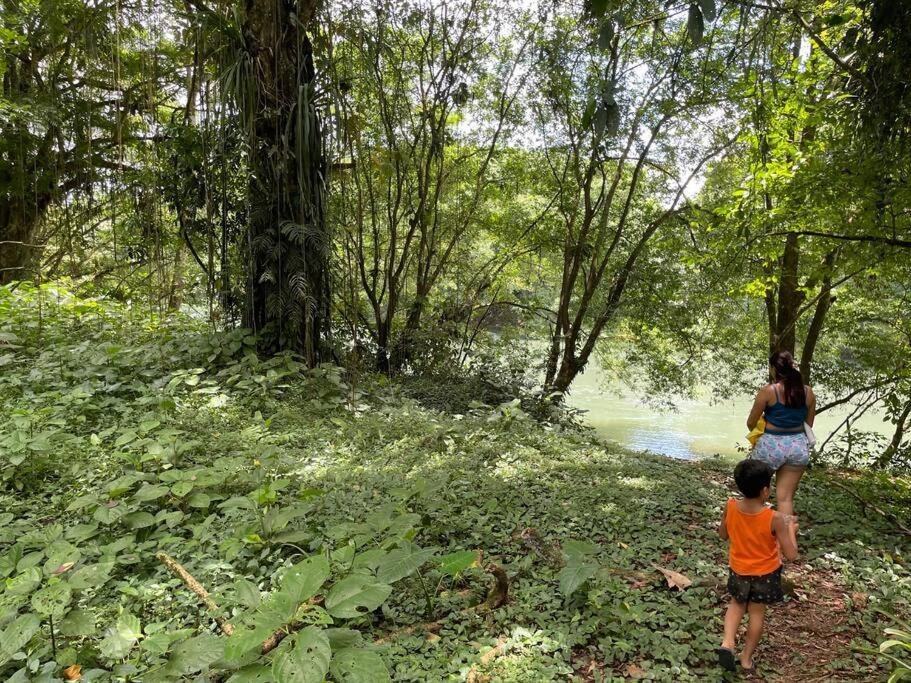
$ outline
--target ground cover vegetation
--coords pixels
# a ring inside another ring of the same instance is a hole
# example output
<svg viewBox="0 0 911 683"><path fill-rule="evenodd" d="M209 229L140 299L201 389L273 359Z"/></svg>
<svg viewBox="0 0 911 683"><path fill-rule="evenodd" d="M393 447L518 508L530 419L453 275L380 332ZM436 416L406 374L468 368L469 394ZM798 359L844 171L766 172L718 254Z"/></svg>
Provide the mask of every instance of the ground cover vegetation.
<svg viewBox="0 0 911 683"><path fill-rule="evenodd" d="M910 675L907 552L911 455L911 88L911 8L895 0L658 1L196 0L17 0L0 6L0 552L0 673L14 680L399 680L702 679L719 675L708 660L718 613L721 551L710 529L729 484L724 462L682 465L603 446L586 433L563 399L593 364L652 406L707 392L717 401L752 392L766 379L768 352L791 350L818 396L818 412L842 411L837 428L821 435L805 490L807 554L796 569L792 599L777 617L768 674L787 681ZM871 414L882 418L882 429L858 429Z"/></svg>
<svg viewBox="0 0 911 683"><path fill-rule="evenodd" d="M724 550L714 534L721 503L732 487L727 462L686 463L607 448L585 432L540 424L514 404L482 405L459 417L420 406L379 375L355 388L337 366L311 370L288 354L262 359L247 331L213 334L190 320L175 324L47 285L37 288L0 289L4 326L0 401L10 420L0 431L4 451L0 670L6 681L96 680L366 681L397 680L701 680L722 675L712 659L723 608ZM765 663L766 680L872 680L885 675L890 663L877 657L880 632L911 613L910 539L890 520L907 519L911 496L906 483L861 475L849 491L831 486L830 481L850 482L836 471L814 471L802 493L805 554L792 569L792 598L774 625L775 651ZM890 492L867 511L850 491L868 495L887 486Z"/></svg>

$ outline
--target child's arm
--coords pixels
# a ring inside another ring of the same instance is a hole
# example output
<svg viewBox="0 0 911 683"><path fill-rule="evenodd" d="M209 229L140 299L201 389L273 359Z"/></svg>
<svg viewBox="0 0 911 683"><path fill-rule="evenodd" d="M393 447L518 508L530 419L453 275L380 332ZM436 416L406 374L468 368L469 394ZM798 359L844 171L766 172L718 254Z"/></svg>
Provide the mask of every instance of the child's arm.
<svg viewBox="0 0 911 683"><path fill-rule="evenodd" d="M782 515L781 513L775 512L772 523L772 528L780 544L782 556L788 561L792 561L796 559L798 555L798 550L796 534L797 528L797 524L793 517Z"/></svg>
<svg viewBox="0 0 911 683"><path fill-rule="evenodd" d="M726 504L723 512L721 521L718 530L718 534L720 538L724 540L728 540L729 536L726 524L726 520L727 504Z"/></svg>

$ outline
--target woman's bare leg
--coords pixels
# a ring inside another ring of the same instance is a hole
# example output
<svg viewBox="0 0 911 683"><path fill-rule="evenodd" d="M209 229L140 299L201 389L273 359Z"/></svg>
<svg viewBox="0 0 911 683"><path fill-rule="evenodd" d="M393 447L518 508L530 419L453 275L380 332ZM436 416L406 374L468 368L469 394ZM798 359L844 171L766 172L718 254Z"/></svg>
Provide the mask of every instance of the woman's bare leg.
<svg viewBox="0 0 911 683"><path fill-rule="evenodd" d="M775 491L777 510L783 514L790 515L794 515L794 510L793 499L802 476L806 468L804 466L784 465L778 469L776 474Z"/></svg>

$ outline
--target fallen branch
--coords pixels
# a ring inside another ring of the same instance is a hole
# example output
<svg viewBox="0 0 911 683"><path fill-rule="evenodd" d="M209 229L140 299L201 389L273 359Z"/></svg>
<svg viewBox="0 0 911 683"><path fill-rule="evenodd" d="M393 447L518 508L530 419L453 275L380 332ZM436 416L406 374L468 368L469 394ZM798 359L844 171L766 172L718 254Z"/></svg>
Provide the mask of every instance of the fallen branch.
<svg viewBox="0 0 911 683"><path fill-rule="evenodd" d="M505 653L507 641L507 638L501 636L498 640L496 645L481 656L478 664L485 667L490 664L493 660ZM466 683L485 683L490 680L490 676L479 673L476 668L478 665L473 665L469 671L466 679Z"/></svg>
<svg viewBox="0 0 911 683"><path fill-rule="evenodd" d="M155 557L161 562L179 578L200 600L212 614L223 635L230 636L235 632L235 627L226 619L218 614L220 610L208 592L181 564L164 552L158 552ZM260 649L262 656L273 650L289 635L303 628L304 624L300 622L295 622L278 629L263 641Z"/></svg>
<svg viewBox="0 0 911 683"><path fill-rule="evenodd" d="M861 503L864 510L868 507L876 512L895 526L897 531L907 536L911 537L911 529L903 525L896 516L879 508L859 494L837 480L830 478L829 481L837 487L848 493Z"/></svg>
<svg viewBox="0 0 911 683"><path fill-rule="evenodd" d="M230 636L234 633L234 626L227 621L228 620L216 613L220 612L217 605L203 586L179 563L167 554L163 552L156 553L156 558L164 564L170 571L180 578L183 582L200 600L213 615L216 622L221 630L225 635Z"/></svg>

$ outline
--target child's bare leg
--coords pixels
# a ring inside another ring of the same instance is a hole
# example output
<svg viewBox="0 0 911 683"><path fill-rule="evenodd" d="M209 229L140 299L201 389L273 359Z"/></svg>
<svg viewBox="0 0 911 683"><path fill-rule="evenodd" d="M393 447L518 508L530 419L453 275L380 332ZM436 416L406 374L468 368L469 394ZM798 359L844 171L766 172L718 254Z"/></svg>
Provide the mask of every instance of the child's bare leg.
<svg viewBox="0 0 911 683"><path fill-rule="evenodd" d="M747 603L740 603L731 598L725 617L724 630L724 637L722 647L733 650L735 646L737 633L740 624L747 607Z"/></svg>
<svg viewBox="0 0 911 683"><path fill-rule="evenodd" d="M763 631L764 619L766 611L766 605L762 603L750 602L747 607L749 618L743 649L740 654L740 664L746 668L751 668L753 664L752 658L759 642Z"/></svg>

